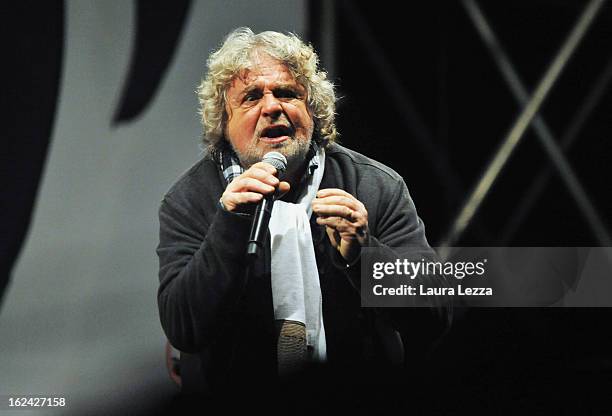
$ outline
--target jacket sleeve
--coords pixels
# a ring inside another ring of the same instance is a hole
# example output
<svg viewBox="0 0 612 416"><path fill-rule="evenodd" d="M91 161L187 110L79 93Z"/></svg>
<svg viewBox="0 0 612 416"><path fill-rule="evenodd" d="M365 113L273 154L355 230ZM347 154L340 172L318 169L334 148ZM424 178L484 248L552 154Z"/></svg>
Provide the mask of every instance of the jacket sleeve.
<svg viewBox="0 0 612 416"><path fill-rule="evenodd" d="M195 352L215 341L217 335L227 323L232 311L244 290L247 278L245 257L246 243L250 226L249 216L231 213L218 208L210 224L203 223L201 217L194 215L194 211L166 196L159 209L160 231L160 240L157 250L159 261L159 276L158 305L162 327L173 346L184 352Z"/></svg>
<svg viewBox="0 0 612 416"><path fill-rule="evenodd" d="M377 217L370 219L374 226L370 231L369 241L366 246L370 254L374 256L377 262L394 262L398 259L419 262L422 258L426 261L438 261L438 256L428 243L425 234L425 226L417 214L415 206L403 180L399 178L392 186L384 187L379 196L376 206L371 212ZM407 299L407 307L393 307L377 308L378 313L388 317L395 328L403 332L408 331L413 325L415 316L422 320L428 321L432 334L441 334L449 328L452 320L452 300L450 296L412 296ZM344 270L353 287L361 293L361 262L357 261L351 265L342 264L342 259L336 250L334 263ZM414 285L422 284L431 287L450 287L444 276L418 276L412 281ZM420 306L415 308L409 306Z"/></svg>

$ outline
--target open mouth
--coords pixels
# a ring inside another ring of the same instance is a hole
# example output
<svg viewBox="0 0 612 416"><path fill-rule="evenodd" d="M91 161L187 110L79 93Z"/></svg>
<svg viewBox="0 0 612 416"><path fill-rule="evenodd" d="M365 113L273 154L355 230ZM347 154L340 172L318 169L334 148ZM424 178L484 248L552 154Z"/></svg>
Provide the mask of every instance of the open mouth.
<svg viewBox="0 0 612 416"><path fill-rule="evenodd" d="M293 130L290 126L280 125L274 125L268 127L263 130L260 136L260 140L274 143L286 140L290 138L293 134Z"/></svg>

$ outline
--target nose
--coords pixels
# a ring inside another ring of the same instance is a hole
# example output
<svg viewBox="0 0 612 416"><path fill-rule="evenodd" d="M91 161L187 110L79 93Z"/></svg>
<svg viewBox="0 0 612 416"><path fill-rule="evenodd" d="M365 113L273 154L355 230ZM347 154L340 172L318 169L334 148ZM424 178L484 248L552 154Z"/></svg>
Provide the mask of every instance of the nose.
<svg viewBox="0 0 612 416"><path fill-rule="evenodd" d="M272 93L264 94L262 112L264 116L268 116L272 118L276 118L279 117L283 110L280 101Z"/></svg>

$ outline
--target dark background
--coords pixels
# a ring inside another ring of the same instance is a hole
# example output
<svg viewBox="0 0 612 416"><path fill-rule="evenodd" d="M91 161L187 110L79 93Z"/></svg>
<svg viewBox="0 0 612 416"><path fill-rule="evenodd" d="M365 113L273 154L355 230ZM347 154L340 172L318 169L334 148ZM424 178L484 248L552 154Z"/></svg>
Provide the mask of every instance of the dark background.
<svg viewBox="0 0 612 416"><path fill-rule="evenodd" d="M460 1L408 2L404 8L378 2L336 2L336 78L341 97L338 122L342 143L391 166L405 178L432 245L441 244L458 212L521 110ZM428 397L426 412L476 408L532 414L553 411L570 412L596 408L609 409L607 392L612 385L612 337L607 329L612 315L610 309L527 308L519 309L474 309L460 312L451 333L433 355L426 373L431 379L421 393ZM594 234L530 128L457 245L472 246L603 246ZM609 76L612 53L612 8L606 3L550 93L540 112L558 141L565 134L589 94L601 95L565 153L576 175L605 224L610 231L612 206L609 163L612 153L612 96L609 85L598 80ZM477 2L529 92L533 90L588 2L538 0L526 2ZM525 203L523 198L534 179L543 171L551 173L545 187L531 202L523 221L515 225L510 222ZM312 2L310 31L315 44L325 45L315 29L324 12L323 2ZM410 114L393 99L388 80L392 78L414 110ZM364 45L364 32L376 46L376 52ZM446 164L445 175L435 168L434 164Z"/></svg>
<svg viewBox="0 0 612 416"><path fill-rule="evenodd" d="M338 107L341 142L390 165L404 177L427 227L430 244L435 245L440 242L465 199L520 112L493 59L459 1L432 1L410 4L405 11L371 2L336 2L336 78L342 98ZM552 165L533 133L529 130L466 233L458 242L463 245L568 246L596 246L600 245L558 176L554 174L513 237L504 241L501 232L519 207L521 198L536 174ZM536 86L587 2L538 0L527 2L481 2L482 10L529 91ZM553 133L560 139L612 56L612 9L605 5L545 102L541 112ZM584 123L575 142L566 152L567 158L609 229L611 205L608 165L612 146L608 137L611 125L612 94L605 93ZM405 97L414 105L414 114L401 113L379 70L384 64L363 45L348 15L357 14L366 25L357 31L369 33L384 56ZM422 129L432 151L428 152L413 133ZM433 167L435 163L447 164L447 176L438 175ZM317 18L313 16L311 29L316 47ZM423 126L407 121L415 116Z"/></svg>

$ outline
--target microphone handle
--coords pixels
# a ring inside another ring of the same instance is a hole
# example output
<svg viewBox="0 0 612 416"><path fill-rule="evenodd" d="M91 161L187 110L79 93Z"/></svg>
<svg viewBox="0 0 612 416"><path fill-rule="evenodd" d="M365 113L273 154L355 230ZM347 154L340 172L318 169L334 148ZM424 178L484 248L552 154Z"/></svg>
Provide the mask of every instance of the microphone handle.
<svg viewBox="0 0 612 416"><path fill-rule="evenodd" d="M263 247L268 230L268 227L274 202L274 193L265 196L257 206L254 215L247 247L247 256L256 257L262 253Z"/></svg>

